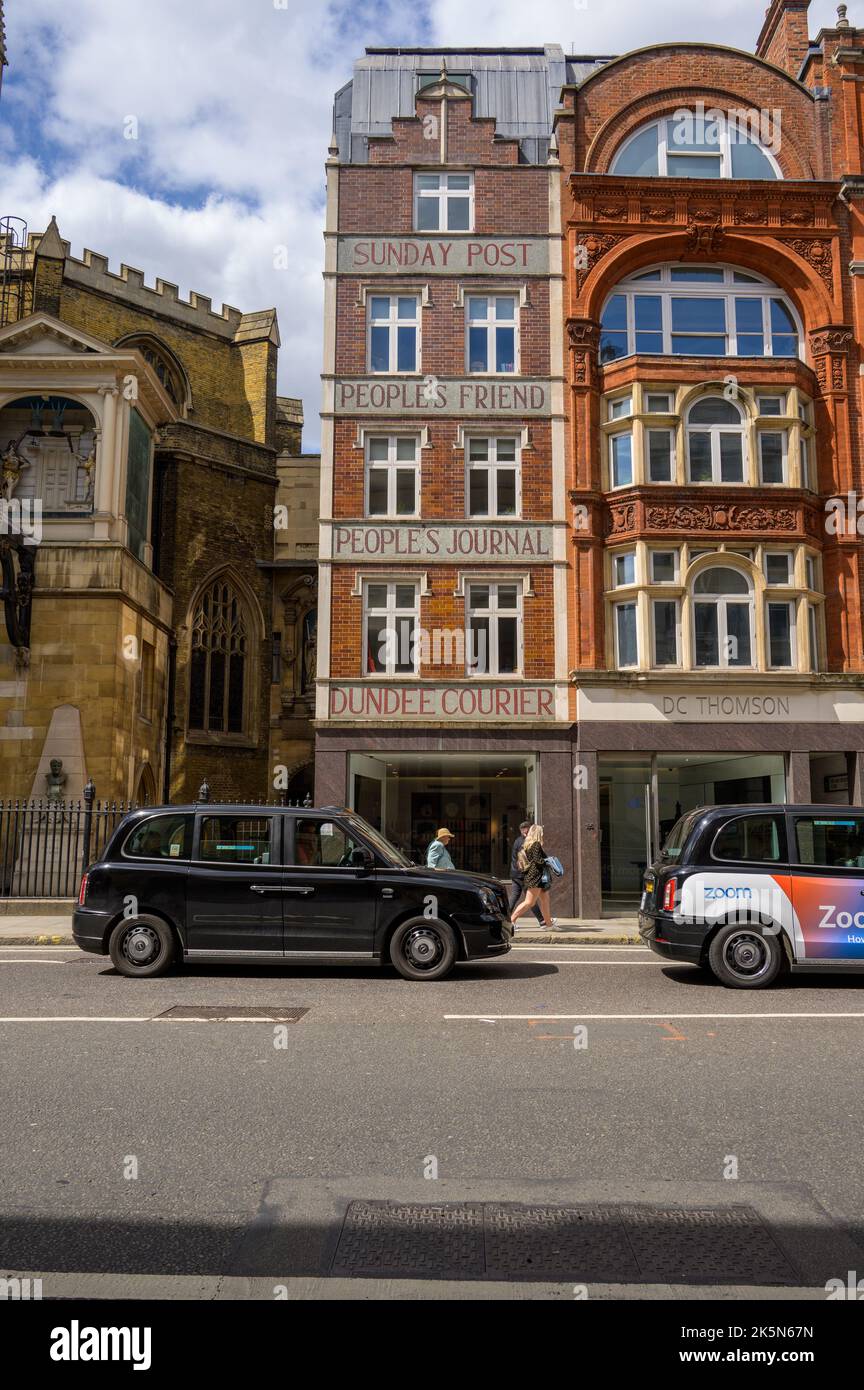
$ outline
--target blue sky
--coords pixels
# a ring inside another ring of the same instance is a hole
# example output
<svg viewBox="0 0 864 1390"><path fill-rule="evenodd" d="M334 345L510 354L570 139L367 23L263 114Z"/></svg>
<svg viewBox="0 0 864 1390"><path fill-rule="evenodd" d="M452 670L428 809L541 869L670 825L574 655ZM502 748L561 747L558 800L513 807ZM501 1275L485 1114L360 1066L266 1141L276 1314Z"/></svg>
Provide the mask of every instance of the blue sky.
<svg viewBox="0 0 864 1390"><path fill-rule="evenodd" d="M765 11L744 0L718 0L698 9L686 0L531 0L418 0L145 0L5 0L8 58L0 104L0 177L4 191L2 212L24 217L32 231L42 230L53 212L75 256L86 246L108 256L112 270L124 262L164 279L243 310L277 307L282 341L279 390L304 397L307 449L317 446L322 300L323 167L330 135L333 93L350 78L353 60L368 45L474 45L560 43L569 51L611 54L641 45L673 39L719 41L752 50ZM810 35L834 22L835 6L820 0L810 10ZM288 269L275 268L276 248L289 247Z"/></svg>

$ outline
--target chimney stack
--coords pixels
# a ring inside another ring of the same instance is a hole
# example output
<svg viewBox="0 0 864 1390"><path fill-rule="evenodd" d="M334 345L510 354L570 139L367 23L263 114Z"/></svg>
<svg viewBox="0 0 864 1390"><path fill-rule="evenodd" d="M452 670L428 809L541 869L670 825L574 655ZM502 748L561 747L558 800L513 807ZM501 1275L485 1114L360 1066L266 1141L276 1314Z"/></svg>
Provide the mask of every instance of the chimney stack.
<svg viewBox="0 0 864 1390"><path fill-rule="evenodd" d="M771 0L756 45L757 56L783 69L792 76L797 77L809 47L807 12L810 0Z"/></svg>

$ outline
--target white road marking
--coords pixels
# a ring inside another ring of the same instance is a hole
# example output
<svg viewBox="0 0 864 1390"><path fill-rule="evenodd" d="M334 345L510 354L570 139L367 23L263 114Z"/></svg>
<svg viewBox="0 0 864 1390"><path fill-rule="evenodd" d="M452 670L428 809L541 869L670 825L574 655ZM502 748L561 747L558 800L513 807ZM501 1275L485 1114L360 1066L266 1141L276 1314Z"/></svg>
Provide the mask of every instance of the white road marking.
<svg viewBox="0 0 864 1390"><path fill-rule="evenodd" d="M577 1013L570 1014L550 1013L506 1014L491 1015L446 1014L442 1017L446 1020L488 1021L492 1019L504 1021L536 1020L541 1021L611 1021L725 1019L864 1019L864 1012L790 1012L682 1013L670 1010L661 1013L601 1014Z"/></svg>
<svg viewBox="0 0 864 1390"><path fill-rule="evenodd" d="M269 1024L281 1022L276 1016L271 1017L263 1015L254 1017L246 1016L236 1016L216 1018L206 1017L115 1016L0 1016L0 1024L57 1023L168 1023L264 1023Z"/></svg>
<svg viewBox="0 0 864 1390"><path fill-rule="evenodd" d="M26 957L22 958L0 958L0 965L17 964L56 965L64 964L67 962L52 959L42 960Z"/></svg>
<svg viewBox="0 0 864 1390"><path fill-rule="evenodd" d="M73 953L77 955L84 955L77 946L71 946L50 944L42 945L22 945L21 943L9 945L0 943L0 952L11 951L31 951L35 954L51 950L57 953Z"/></svg>
<svg viewBox="0 0 864 1390"><path fill-rule="evenodd" d="M559 967L568 966L578 968L592 965L610 968L633 967L650 967L661 968L673 962L657 960L636 961L580 960L573 961L552 959L550 960L537 960L532 963L552 964Z"/></svg>
<svg viewBox="0 0 864 1390"><path fill-rule="evenodd" d="M573 952L607 951L618 954L635 951L645 954L649 948L638 944L630 945L572 944L542 943L536 944L526 943L514 944L511 949L526 952L548 951Z"/></svg>

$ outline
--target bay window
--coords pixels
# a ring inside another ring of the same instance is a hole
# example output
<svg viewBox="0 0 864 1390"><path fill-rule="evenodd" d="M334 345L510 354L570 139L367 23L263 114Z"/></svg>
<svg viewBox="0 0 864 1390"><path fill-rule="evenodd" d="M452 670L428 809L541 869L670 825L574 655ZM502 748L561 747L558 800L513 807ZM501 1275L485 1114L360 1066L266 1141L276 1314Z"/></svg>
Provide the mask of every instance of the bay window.
<svg viewBox="0 0 864 1390"><path fill-rule="evenodd" d="M702 570L693 582L694 663L696 667L732 668L749 667L753 665L753 599L752 588L746 576L738 570L717 566Z"/></svg>
<svg viewBox="0 0 864 1390"><path fill-rule="evenodd" d="M632 432L611 435L609 440L610 460L610 484L612 488L620 487L632 484L633 480L633 471Z"/></svg>
<svg viewBox="0 0 864 1390"><path fill-rule="evenodd" d="M615 656L618 669L634 668L638 663L637 618L635 602L617 603L614 607L615 629Z"/></svg>
<svg viewBox="0 0 864 1390"><path fill-rule="evenodd" d="M679 606L676 600L652 600L652 622L653 664L658 667L678 665L678 620Z"/></svg>
<svg viewBox="0 0 864 1390"><path fill-rule="evenodd" d="M760 431L758 435L758 446L760 482L764 484L784 484L787 480L787 431Z"/></svg>
<svg viewBox="0 0 864 1390"><path fill-rule="evenodd" d="M767 602L767 655L768 665L773 668L792 668L795 663L795 605L791 602L772 602Z"/></svg>
<svg viewBox="0 0 864 1390"><path fill-rule="evenodd" d="M744 431L741 411L732 402L716 397L707 397L695 402L689 410L687 420L687 449L689 481L693 483L744 483Z"/></svg>

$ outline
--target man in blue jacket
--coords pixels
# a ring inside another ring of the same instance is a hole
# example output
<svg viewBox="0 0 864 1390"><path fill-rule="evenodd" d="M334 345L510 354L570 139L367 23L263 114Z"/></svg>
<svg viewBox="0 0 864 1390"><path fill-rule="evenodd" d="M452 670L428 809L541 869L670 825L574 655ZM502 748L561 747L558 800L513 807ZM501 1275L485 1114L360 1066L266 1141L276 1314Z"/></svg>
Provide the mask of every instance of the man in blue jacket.
<svg viewBox="0 0 864 1390"><path fill-rule="evenodd" d="M436 837L427 848L426 859L427 867L438 869L451 869L456 868L449 852L449 846L455 836L446 828L440 828L437 832Z"/></svg>
<svg viewBox="0 0 864 1390"><path fill-rule="evenodd" d="M532 824L530 821L523 821L520 825L520 833L514 842L511 855L510 874L513 885L509 906L511 914L524 894L524 874L518 863L518 856L523 846L525 837ZM534 905L534 914L540 924L545 926L539 902Z"/></svg>

